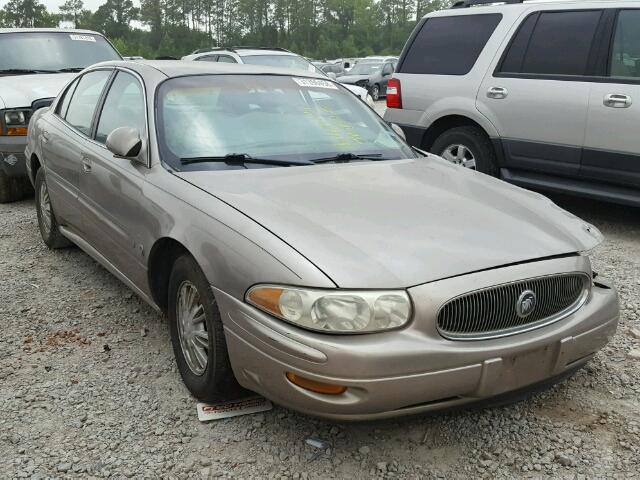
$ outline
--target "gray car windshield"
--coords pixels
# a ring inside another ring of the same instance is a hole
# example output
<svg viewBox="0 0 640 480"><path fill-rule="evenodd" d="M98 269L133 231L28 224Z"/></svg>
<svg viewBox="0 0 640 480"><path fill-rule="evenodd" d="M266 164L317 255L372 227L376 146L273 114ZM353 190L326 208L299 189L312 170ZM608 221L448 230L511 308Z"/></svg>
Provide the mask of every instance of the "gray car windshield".
<svg viewBox="0 0 640 480"><path fill-rule="evenodd" d="M383 64L369 63L358 63L349 71L349 75L370 75L377 72L381 70Z"/></svg>
<svg viewBox="0 0 640 480"><path fill-rule="evenodd" d="M336 161L365 161L365 157L377 160L412 158L416 156L408 145L372 110L344 88L326 79L271 75L204 75L176 78L163 82L158 91L158 137L162 160L176 170L213 170L229 168L268 168L270 159L274 160L273 166L282 166L284 162L312 164L316 160L326 162L333 157L340 156ZM241 155L261 160L261 163L237 162ZM234 162L225 162L221 157L236 155Z"/></svg>
<svg viewBox="0 0 640 480"><path fill-rule="evenodd" d="M45 73L63 71L69 69L82 69L93 64L104 61L122 59L117 52L101 35L59 32L21 32L19 33L6 33L0 34L0 74L21 73Z"/></svg>

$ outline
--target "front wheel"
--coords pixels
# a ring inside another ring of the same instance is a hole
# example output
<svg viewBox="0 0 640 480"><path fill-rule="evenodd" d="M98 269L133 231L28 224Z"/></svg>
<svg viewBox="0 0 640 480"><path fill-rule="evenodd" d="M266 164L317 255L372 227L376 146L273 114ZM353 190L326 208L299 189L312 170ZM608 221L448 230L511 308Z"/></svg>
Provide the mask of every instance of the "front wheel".
<svg viewBox="0 0 640 480"><path fill-rule="evenodd" d="M431 152L455 164L468 168L473 169L492 176L498 176L498 171L496 157L492 144L486 134L479 128L472 126L463 126L461 127L456 127L446 131L439 136L432 145Z"/></svg>
<svg viewBox="0 0 640 480"><path fill-rule="evenodd" d="M374 101L378 101L380 97L380 86L377 84L375 84L371 87L370 94Z"/></svg>
<svg viewBox="0 0 640 480"><path fill-rule="evenodd" d="M168 314L172 344L179 371L188 390L199 400L209 402L222 400L237 396L240 388L236 381L231 368L224 336L223 325L216 301L208 281L196 261L190 255L183 255L175 261L169 282Z"/></svg>

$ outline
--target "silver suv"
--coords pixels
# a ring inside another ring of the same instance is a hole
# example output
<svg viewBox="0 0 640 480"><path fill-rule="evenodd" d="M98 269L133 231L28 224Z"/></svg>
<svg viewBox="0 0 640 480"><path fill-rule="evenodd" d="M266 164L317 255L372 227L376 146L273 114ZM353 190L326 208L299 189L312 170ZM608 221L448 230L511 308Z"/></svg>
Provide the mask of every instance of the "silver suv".
<svg viewBox="0 0 640 480"><path fill-rule="evenodd" d="M385 120L399 124L413 145L440 155L451 161L504 179L520 186L566 192L640 207L640 48L640 1L525 2L513 0L490 6L486 0L457 1L451 9L428 14L419 23L405 46L394 78L390 80Z"/></svg>

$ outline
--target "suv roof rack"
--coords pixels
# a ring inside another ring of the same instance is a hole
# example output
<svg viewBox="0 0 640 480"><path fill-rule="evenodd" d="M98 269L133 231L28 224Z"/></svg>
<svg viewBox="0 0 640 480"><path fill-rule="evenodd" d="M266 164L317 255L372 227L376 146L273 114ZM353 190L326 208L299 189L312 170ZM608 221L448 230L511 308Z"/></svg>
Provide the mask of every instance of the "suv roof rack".
<svg viewBox="0 0 640 480"><path fill-rule="evenodd" d="M519 4L524 3L525 0L458 0L453 3L450 8L468 8L472 6L484 5L501 4Z"/></svg>

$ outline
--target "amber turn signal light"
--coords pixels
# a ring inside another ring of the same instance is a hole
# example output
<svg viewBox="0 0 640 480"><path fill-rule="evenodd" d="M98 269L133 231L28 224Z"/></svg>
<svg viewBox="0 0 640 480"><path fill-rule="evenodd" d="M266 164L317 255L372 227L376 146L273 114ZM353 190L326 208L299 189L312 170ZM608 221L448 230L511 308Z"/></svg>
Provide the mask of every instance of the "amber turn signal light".
<svg viewBox="0 0 640 480"><path fill-rule="evenodd" d="M10 136L26 136L27 134L27 127L8 127L7 130L7 135Z"/></svg>
<svg viewBox="0 0 640 480"><path fill-rule="evenodd" d="M304 389L317 393L332 395L338 395L344 393L347 388L346 386L315 381L298 375L292 372L287 372L286 375L287 379L292 383Z"/></svg>

